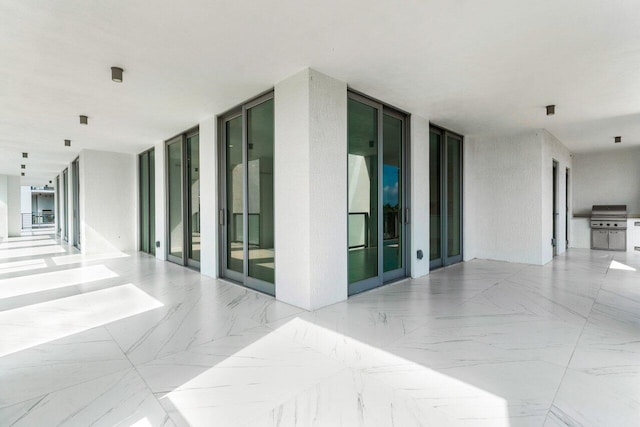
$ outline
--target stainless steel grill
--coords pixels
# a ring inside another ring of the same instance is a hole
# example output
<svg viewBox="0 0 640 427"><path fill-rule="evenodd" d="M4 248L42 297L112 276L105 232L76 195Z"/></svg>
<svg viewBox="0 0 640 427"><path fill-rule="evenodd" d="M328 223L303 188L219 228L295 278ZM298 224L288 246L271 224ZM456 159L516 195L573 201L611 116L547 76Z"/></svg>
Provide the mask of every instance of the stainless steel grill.
<svg viewBox="0 0 640 427"><path fill-rule="evenodd" d="M627 211L626 205L593 205L590 223L591 227L591 249L613 250L626 251Z"/></svg>

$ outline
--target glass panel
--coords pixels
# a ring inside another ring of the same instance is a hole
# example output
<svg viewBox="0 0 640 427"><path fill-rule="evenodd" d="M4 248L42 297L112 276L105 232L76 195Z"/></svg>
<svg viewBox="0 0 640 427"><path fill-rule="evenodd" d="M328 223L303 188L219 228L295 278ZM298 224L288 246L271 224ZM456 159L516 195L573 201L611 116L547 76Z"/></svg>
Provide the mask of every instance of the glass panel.
<svg viewBox="0 0 640 427"><path fill-rule="evenodd" d="M239 116L230 120L225 123L226 147L226 187L227 209L228 214L227 219L227 269L242 273L244 272L243 263L244 258L243 247L244 240L243 235L242 217L243 213L243 183L242 144L242 117Z"/></svg>
<svg viewBox="0 0 640 427"><path fill-rule="evenodd" d="M248 233L247 240L249 256L248 276L274 284L274 198L273 175L274 147L274 103L272 99L247 110L247 155L248 227Z"/></svg>
<svg viewBox="0 0 640 427"><path fill-rule="evenodd" d="M447 256L450 257L456 256L461 254L461 181L462 176L461 165L461 140L455 137L447 136L447 235Z"/></svg>
<svg viewBox="0 0 640 427"><path fill-rule="evenodd" d="M183 234L182 201L182 142L178 141L168 145L168 158L167 162L168 168L168 194L169 216L169 254L179 258L183 258Z"/></svg>
<svg viewBox="0 0 640 427"><path fill-rule="evenodd" d="M349 247L348 268L349 283L353 283L372 277L378 276L378 139L377 109L352 99L348 99L348 201L349 217L348 242Z"/></svg>
<svg viewBox="0 0 640 427"><path fill-rule="evenodd" d="M383 245L384 249L383 258L384 272L395 270L403 267L402 254L403 237L402 230L402 211L403 207L402 192L403 184L401 180L402 174L402 152L403 124L401 120L385 114L383 118L383 234Z"/></svg>
<svg viewBox="0 0 640 427"><path fill-rule="evenodd" d="M200 262L200 196L199 173L199 135L192 135L187 140L189 167L188 171L189 195L189 227L190 231L189 254L189 258Z"/></svg>
<svg viewBox="0 0 640 427"><path fill-rule="evenodd" d="M430 151L429 155L430 163L430 175L429 179L430 187L430 260L440 259L442 255L441 250L442 243L441 238L441 134L431 131L430 134Z"/></svg>
<svg viewBox="0 0 640 427"><path fill-rule="evenodd" d="M64 235L64 240L68 242L68 169L63 170L63 193L62 197L63 203L64 219L63 223Z"/></svg>
<svg viewBox="0 0 640 427"><path fill-rule="evenodd" d="M140 162L140 239L141 243L140 250L144 252L149 252L149 185L149 159L147 153L145 153L139 156Z"/></svg>
<svg viewBox="0 0 640 427"><path fill-rule="evenodd" d="M149 167L149 174L148 176L149 184L149 243L150 253L155 255L156 251L155 242L155 177L155 157L154 150L150 150L148 155Z"/></svg>

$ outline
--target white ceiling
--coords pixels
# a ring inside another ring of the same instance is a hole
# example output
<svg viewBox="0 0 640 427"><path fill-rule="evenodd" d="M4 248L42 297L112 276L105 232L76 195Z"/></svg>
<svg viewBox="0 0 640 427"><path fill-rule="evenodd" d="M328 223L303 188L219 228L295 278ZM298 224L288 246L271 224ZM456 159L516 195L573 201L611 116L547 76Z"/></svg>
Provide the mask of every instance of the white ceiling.
<svg viewBox="0 0 640 427"><path fill-rule="evenodd" d="M501 133L530 128L546 128L575 152L614 149L613 136L623 135L623 146L640 145L640 2L633 0L537 0L487 0L392 1L350 0L213 1L209 0L170 1L0 0L0 174L19 174L22 151L28 151L26 184L44 184L85 148L137 153L196 124L199 120L220 113L308 66L347 82L352 87L463 134ZM124 84L110 82L110 66L124 67ZM544 105L557 104L556 116L545 117ZM89 126L79 126L78 114L89 115ZM72 139L72 148L64 148L63 139Z"/></svg>

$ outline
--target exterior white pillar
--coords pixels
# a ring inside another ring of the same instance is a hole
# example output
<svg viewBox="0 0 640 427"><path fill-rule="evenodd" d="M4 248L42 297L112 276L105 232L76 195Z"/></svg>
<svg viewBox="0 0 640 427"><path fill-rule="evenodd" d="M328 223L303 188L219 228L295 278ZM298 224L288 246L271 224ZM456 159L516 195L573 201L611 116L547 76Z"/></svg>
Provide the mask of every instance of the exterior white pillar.
<svg viewBox="0 0 640 427"><path fill-rule="evenodd" d="M7 176L8 218L8 236L13 237L20 236L22 227L21 220L21 195L20 176Z"/></svg>
<svg viewBox="0 0 640 427"><path fill-rule="evenodd" d="M218 160L216 140L217 127L215 116L199 123L199 145L200 153L199 160L200 186L201 244L201 273L210 277L218 277L218 235L219 231L217 190L218 186L217 172L218 168Z"/></svg>
<svg viewBox="0 0 640 427"><path fill-rule="evenodd" d="M167 198L166 191L166 173L165 160L166 154L164 140L155 144L154 154L155 164L155 237L156 241L160 243L159 247L156 245L156 258L163 260L167 260L166 251L166 202Z"/></svg>
<svg viewBox="0 0 640 427"><path fill-rule="evenodd" d="M275 198L275 265L276 299L310 310L345 300L348 286L347 256L347 84L310 69L305 70L275 85L275 143L274 176Z"/></svg>
<svg viewBox="0 0 640 427"><path fill-rule="evenodd" d="M430 231L430 214L429 210L430 202L429 171L429 121L414 114L411 118L410 142L410 201L411 205L410 232L411 243L409 256L411 273L411 277L416 278L429 273ZM418 260L417 250L422 250L423 258Z"/></svg>

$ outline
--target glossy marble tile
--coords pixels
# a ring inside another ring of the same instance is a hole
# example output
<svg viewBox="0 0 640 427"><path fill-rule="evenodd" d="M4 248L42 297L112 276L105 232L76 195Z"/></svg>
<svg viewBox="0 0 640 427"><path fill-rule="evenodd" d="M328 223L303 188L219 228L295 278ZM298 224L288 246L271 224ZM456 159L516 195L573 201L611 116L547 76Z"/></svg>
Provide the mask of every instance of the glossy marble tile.
<svg viewBox="0 0 640 427"><path fill-rule="evenodd" d="M64 425L75 426L131 426L136 424L158 426L171 426L175 425L135 371L131 369L104 376L66 388L5 408L0 408L0 419L8 425L17 426Z"/></svg>
<svg viewBox="0 0 640 427"><path fill-rule="evenodd" d="M17 258L0 258L0 384L0 425L116 425L333 426L444 425L483 426L638 425L640 394L640 255L573 249L543 267L478 260L447 267L415 280L407 280L354 296L347 301L308 313L264 295L140 253L85 256L66 244L45 246L51 234L8 240L0 253L23 254Z"/></svg>

